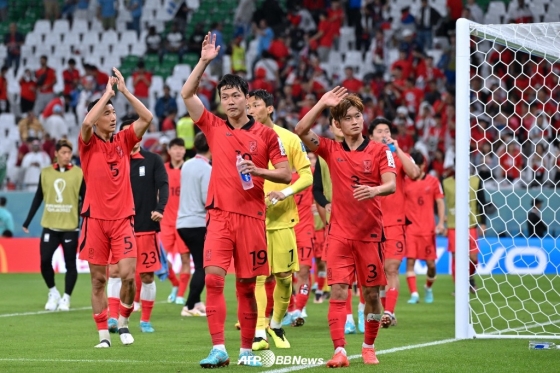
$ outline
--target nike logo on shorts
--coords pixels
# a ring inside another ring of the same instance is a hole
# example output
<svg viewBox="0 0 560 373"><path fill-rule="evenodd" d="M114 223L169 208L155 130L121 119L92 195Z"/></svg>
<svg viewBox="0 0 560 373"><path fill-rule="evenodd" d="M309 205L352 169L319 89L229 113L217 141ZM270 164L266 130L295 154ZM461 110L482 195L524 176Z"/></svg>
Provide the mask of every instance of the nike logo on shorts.
<svg viewBox="0 0 560 373"><path fill-rule="evenodd" d="M67 240L66 238L64 241L66 243L72 242L72 240L70 239Z"/></svg>

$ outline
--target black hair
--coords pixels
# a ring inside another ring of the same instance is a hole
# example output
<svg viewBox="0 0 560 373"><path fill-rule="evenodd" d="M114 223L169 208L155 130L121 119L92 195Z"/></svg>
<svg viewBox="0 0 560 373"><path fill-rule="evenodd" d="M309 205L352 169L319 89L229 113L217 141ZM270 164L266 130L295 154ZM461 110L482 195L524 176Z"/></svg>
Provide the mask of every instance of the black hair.
<svg viewBox="0 0 560 373"><path fill-rule="evenodd" d="M44 60L48 61L48 57L46 55L42 55L41 54L40 59L46 59Z"/></svg>
<svg viewBox="0 0 560 373"><path fill-rule="evenodd" d="M68 61L68 64L71 65L76 65L76 60L74 58L70 58Z"/></svg>
<svg viewBox="0 0 560 373"><path fill-rule="evenodd" d="M4 65L3 67L2 65L1 72L3 73L7 72L9 69L10 68L6 65Z"/></svg>
<svg viewBox="0 0 560 373"><path fill-rule="evenodd" d="M91 111L91 110L99 101L99 99L97 99L89 103L87 108L87 112ZM105 104L107 105L111 105L113 104L111 100L107 100L109 101Z"/></svg>
<svg viewBox="0 0 560 373"><path fill-rule="evenodd" d="M145 62L143 60L139 60L137 64L137 68L141 69L145 68Z"/></svg>
<svg viewBox="0 0 560 373"><path fill-rule="evenodd" d="M168 149L174 146L178 146L185 147L185 142L183 138L175 138L171 140L168 145Z"/></svg>
<svg viewBox="0 0 560 373"><path fill-rule="evenodd" d="M267 107L269 106L273 106L274 104L274 98L272 94L267 91L262 89L260 89L249 92L249 97L254 97L263 101Z"/></svg>
<svg viewBox="0 0 560 373"><path fill-rule="evenodd" d="M378 117L373 120L369 126L368 131L368 135L372 135L375 129L378 125L384 124L388 126L392 134L393 132L393 125L391 121L386 118L382 117Z"/></svg>
<svg viewBox="0 0 560 373"><path fill-rule="evenodd" d="M2 207L6 206L7 202L7 200L5 196L1 196L0 199L0 206Z"/></svg>
<svg viewBox="0 0 560 373"><path fill-rule="evenodd" d="M217 87L218 93L222 94L221 93L221 88L236 88L240 90L244 95L248 95L248 84L245 80L240 77L236 75L231 74L227 74L222 77Z"/></svg>
<svg viewBox="0 0 560 373"><path fill-rule="evenodd" d="M135 121L135 119L125 119L127 120L123 120L119 127L119 131L122 131L124 127L132 125Z"/></svg>
<svg viewBox="0 0 560 373"><path fill-rule="evenodd" d="M420 151L416 150L412 150L410 153L411 158L412 158L416 165L418 165L418 166L424 163L425 163L425 159L423 155Z"/></svg>
<svg viewBox="0 0 560 373"><path fill-rule="evenodd" d="M201 154L202 153L206 153L209 151L209 147L207 141L207 140L203 132L199 132L195 137L194 143L194 147L195 147L197 153Z"/></svg>
<svg viewBox="0 0 560 373"><path fill-rule="evenodd" d="M57 141L57 142L55 146L55 150L58 151L63 147L66 147L70 149L71 150L73 150L71 143L64 139Z"/></svg>

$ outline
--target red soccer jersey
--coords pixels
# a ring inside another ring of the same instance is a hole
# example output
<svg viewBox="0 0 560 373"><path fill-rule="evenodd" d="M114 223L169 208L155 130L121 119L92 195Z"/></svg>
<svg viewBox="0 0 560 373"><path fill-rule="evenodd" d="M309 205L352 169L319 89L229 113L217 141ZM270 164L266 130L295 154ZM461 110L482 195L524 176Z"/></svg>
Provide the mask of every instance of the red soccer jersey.
<svg viewBox="0 0 560 373"><path fill-rule="evenodd" d="M91 138L87 144L83 140L80 133L78 141L81 165L87 187L82 210L82 216L105 220L116 220L126 218L135 215L134 203L130 178L130 154L132 149L141 139L136 136L133 126L130 127L112 136L111 140L105 141L95 134Z"/></svg>
<svg viewBox="0 0 560 373"><path fill-rule="evenodd" d="M140 80L134 84L134 94L138 97L145 98L149 97L149 90L150 86L144 80ZM146 71L142 73L138 72L134 72L132 75L133 79L136 80L136 78L142 75L146 78L151 85L152 78L152 74Z"/></svg>
<svg viewBox="0 0 560 373"><path fill-rule="evenodd" d="M54 85L56 81L56 74L55 70L49 67L45 67L37 70L35 74L37 82L39 92L44 93L54 93Z"/></svg>
<svg viewBox="0 0 560 373"><path fill-rule="evenodd" d="M321 136L319 148L316 150L316 154L324 159L328 164L332 181L332 211L330 223L329 234L337 237L354 240L380 242L382 238L382 218L380 198L375 198L362 201L356 200L353 195L355 185L359 184L374 187L382 184L381 175L388 172L395 173L395 162L392 154L386 145L373 142L366 138L356 151L351 151L345 142L339 143Z"/></svg>
<svg viewBox="0 0 560 373"><path fill-rule="evenodd" d="M64 89L63 91L65 95L70 95L71 93L76 87L79 81L80 77L79 71L75 69L73 70L67 69L63 71Z"/></svg>
<svg viewBox="0 0 560 373"><path fill-rule="evenodd" d="M263 186L265 182L263 178L252 176L254 187L247 190L243 190L240 177L237 170L236 158L239 153L246 159L251 159L257 168L268 168L269 161L274 165L287 160L284 148L274 130L256 121L251 117L248 123L238 130L225 121L205 110L203 114L196 124L206 136L212 155L212 169L206 206L207 209L217 209L253 217L259 219L265 220L265 207Z"/></svg>
<svg viewBox="0 0 560 373"><path fill-rule="evenodd" d="M383 213L383 226L386 227L400 225L405 225L404 190L404 179L406 175L402 163L398 157L394 157L396 180L396 191L392 194L381 198L381 209Z"/></svg>
<svg viewBox="0 0 560 373"><path fill-rule="evenodd" d="M406 217L412 223L407 226L406 234L416 236L427 236L435 234L435 229L434 208L436 199L444 199L443 190L438 179L428 174L422 179L416 181L406 178L404 184Z"/></svg>
<svg viewBox="0 0 560 373"><path fill-rule="evenodd" d="M161 224L175 227L178 213L180 195L181 173L181 168L174 168L169 161L164 165L168 175L169 192L169 196Z"/></svg>
<svg viewBox="0 0 560 373"><path fill-rule="evenodd" d="M301 192L295 195L294 196L297 206L299 218L299 225L303 227L309 227L310 231L314 231L314 216L312 210L312 205L314 202L312 191L312 187L309 186ZM292 184L299 179L299 175L294 171L292 180Z"/></svg>

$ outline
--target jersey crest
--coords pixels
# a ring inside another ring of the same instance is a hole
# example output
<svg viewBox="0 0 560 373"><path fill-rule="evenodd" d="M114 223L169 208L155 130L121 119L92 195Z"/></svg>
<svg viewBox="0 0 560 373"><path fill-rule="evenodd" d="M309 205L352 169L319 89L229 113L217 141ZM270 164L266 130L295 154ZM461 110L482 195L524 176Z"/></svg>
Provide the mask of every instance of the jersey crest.
<svg viewBox="0 0 560 373"><path fill-rule="evenodd" d="M366 174L370 174L372 171L372 161L368 159L369 160L363 160L363 165L364 173Z"/></svg>

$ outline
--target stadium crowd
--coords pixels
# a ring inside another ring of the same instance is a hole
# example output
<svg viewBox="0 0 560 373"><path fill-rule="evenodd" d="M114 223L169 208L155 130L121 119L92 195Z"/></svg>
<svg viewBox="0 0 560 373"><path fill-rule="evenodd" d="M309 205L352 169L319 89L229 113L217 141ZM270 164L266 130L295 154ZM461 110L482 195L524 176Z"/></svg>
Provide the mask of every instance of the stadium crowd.
<svg viewBox="0 0 560 373"><path fill-rule="evenodd" d="M177 2L177 10L163 33L154 25L142 24L143 0L125 1L129 17L127 28L139 34L147 52L132 73L133 94L154 111L156 122L149 130L153 135L149 148L165 156L168 139L174 137L178 120L188 116L175 87L163 86L153 94L156 75L143 62L154 56L160 61L167 55L177 55L181 64L199 55L201 42L209 27L217 36L220 53L203 78L199 93L206 107L217 111L215 87L222 73L229 70L249 80L251 89L264 89L275 94L276 124L291 130L325 92L335 85L342 85L365 100L365 124L380 116L387 117L397 125L395 136L404 151L419 150L429 161L429 172L441 179L453 170L455 133L455 20L462 16L481 23L492 19L475 0L436 2L424 0L412 7L404 2L390 3L384 0L266 1L242 0L233 15L234 31L230 40L225 36L222 23L196 24L187 35L186 31L195 9L189 9L188 2ZM510 185L537 187L552 186L560 181L560 145L557 139L560 117L557 110L560 92L557 88L559 67L526 54L512 52L501 47L483 56L486 61L473 59L473 64L490 65L492 77L472 77L471 134L472 163L489 188ZM64 137L76 142L78 129L89 102L100 97L111 73L88 62L88 55L70 54L61 75L56 74L60 66L51 67L49 55L40 56L39 69L20 68L20 55L26 39L13 23L3 39L8 51L0 76L0 112L15 114L4 118L19 128L18 148L15 161L7 154L0 155L0 166L8 167L6 180L0 180L0 187L11 189L35 188L40 168L52 161L55 142ZM53 21L58 18L100 20L103 30L117 29L116 20L119 2L111 0L69 1L60 9L57 2L45 1L44 18ZM504 22L529 22L542 20L542 15L533 15L531 7L521 0L510 3ZM326 113L317 120L315 131L328 135L328 119ZM16 77L20 87L18 95L8 94L8 74ZM3 154L10 150L7 126L3 125L0 141ZM62 90L56 91L57 76L63 76ZM507 98L507 105L498 104Z"/></svg>

